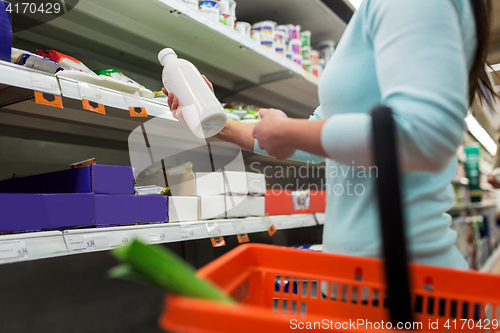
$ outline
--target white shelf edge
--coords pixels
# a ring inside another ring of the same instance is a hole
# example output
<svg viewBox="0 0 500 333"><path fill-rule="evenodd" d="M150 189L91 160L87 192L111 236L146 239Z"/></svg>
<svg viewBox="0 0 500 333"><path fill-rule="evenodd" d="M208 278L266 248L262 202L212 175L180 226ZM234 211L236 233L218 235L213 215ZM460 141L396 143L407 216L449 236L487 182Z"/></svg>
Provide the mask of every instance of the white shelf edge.
<svg viewBox="0 0 500 333"><path fill-rule="evenodd" d="M244 231L249 234L259 232L263 232L267 230L263 217L247 217L241 218L165 223L108 227L103 228L73 229L61 231L47 231L27 233L0 235L0 249L5 249L12 244L16 249L25 247L28 253L21 257L2 257L0 252L0 264L39 259L68 255L109 250L128 242L135 238L140 239L151 244L169 243L189 240L204 239L221 236L232 236L237 234L234 227L237 223L240 231L242 226ZM317 226L316 219L313 214L297 214L295 215L269 216L270 220L278 230ZM220 234L214 235L208 233L207 224L214 223L220 228Z"/></svg>
<svg viewBox="0 0 500 333"><path fill-rule="evenodd" d="M500 246L495 249L495 250L489 257L486 261L482 266L479 271L482 272L491 272L491 271L494 266L498 261L500 258Z"/></svg>

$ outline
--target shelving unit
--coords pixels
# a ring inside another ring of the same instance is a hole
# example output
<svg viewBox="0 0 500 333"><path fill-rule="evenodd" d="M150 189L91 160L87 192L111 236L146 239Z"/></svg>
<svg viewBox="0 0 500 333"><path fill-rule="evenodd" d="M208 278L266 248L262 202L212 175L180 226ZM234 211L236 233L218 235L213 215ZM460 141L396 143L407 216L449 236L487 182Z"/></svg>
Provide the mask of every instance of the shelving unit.
<svg viewBox="0 0 500 333"><path fill-rule="evenodd" d="M156 244L177 242L223 236L232 236L237 234L236 230L250 234L267 230L268 220L272 223L277 230L281 230L316 226L323 223L317 221L314 214L298 214L292 215L261 217L253 217L234 219L208 220L204 221L171 223L163 223L143 225L120 226L103 228L76 229L61 231L49 231L4 235L0 235L0 264L55 257L59 256L108 250L127 243L136 238L150 244ZM208 232L210 226L210 230L220 227L218 236Z"/></svg>
<svg viewBox="0 0 500 333"><path fill-rule="evenodd" d="M296 117L307 117L319 105L316 78L292 61L241 35L222 24L212 20L178 0L147 0L135 2L87 0L81 1L68 13L40 26L16 33L15 37L19 44L34 45L41 48L51 48L76 55L91 68L108 67L111 63L136 80L153 89L159 89L161 68L157 59L158 51L165 47L171 47L182 57L191 61L216 85L222 88L218 98L242 101L259 105L279 107ZM319 18L324 30L331 31L332 35L322 34L338 40L347 25L319 0L308 1L306 12L300 0L285 2L289 13L292 7L300 16L305 13Z"/></svg>

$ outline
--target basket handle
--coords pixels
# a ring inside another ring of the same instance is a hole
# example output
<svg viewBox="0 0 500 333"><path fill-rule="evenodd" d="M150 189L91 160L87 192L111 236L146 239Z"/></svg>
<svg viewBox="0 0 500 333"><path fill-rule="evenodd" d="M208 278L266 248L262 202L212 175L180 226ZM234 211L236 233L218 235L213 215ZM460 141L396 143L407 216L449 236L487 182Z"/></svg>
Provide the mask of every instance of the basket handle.
<svg viewBox="0 0 500 333"><path fill-rule="evenodd" d="M384 264L389 308L391 321L395 326L399 321L404 323L413 321L409 283L408 260L403 213L401 201L398 157L397 152L397 139L394 121L391 108L384 106L377 106L372 111L372 127L374 158L378 173L376 183L383 247Z"/></svg>

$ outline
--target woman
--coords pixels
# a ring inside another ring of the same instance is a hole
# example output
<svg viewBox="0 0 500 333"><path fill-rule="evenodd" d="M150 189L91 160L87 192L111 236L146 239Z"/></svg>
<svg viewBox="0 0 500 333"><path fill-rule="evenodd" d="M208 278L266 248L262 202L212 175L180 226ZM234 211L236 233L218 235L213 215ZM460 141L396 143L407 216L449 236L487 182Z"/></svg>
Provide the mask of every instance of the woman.
<svg viewBox="0 0 500 333"><path fill-rule="evenodd" d="M370 110L377 105L386 105L392 108L398 130L402 176L402 198L405 208L410 253L412 261L419 263L466 269L468 265L455 246L456 233L449 228L451 217L446 213L453 203L454 195L451 182L457 168L456 149L462 142L468 106L477 95L482 98L493 91L485 72L491 5L489 0L365 0L350 21L334 54L324 71L319 84L319 106L309 120L289 119L282 111L274 109L260 109L261 121L255 125L229 122L217 138L235 143L242 147L283 159L289 158L317 163L326 157L326 172L328 197L322 249L327 252L376 257L380 256L381 250L374 180L376 173L345 172L346 168L354 166L366 171L372 163ZM169 104L176 118L182 120L182 112L174 95L168 94ZM352 196L352 191L357 185L358 191ZM350 185L351 195L346 192Z"/></svg>

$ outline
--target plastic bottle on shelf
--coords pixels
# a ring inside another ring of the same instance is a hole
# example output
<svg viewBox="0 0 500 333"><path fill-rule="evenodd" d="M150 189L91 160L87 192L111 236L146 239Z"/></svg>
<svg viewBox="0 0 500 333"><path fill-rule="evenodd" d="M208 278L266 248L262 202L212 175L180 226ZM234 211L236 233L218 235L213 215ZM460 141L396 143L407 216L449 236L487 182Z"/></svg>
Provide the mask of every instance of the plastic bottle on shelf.
<svg viewBox="0 0 500 333"><path fill-rule="evenodd" d="M220 132L225 126L227 119L222 106L208 86L195 66L187 60L182 59L178 59L176 53L170 48L165 48L158 53L158 58L162 66L164 66L162 77L163 84L168 91L173 93L178 98L184 120L193 134L200 138L208 138L213 136Z"/></svg>

